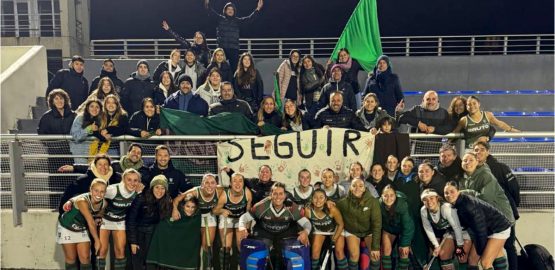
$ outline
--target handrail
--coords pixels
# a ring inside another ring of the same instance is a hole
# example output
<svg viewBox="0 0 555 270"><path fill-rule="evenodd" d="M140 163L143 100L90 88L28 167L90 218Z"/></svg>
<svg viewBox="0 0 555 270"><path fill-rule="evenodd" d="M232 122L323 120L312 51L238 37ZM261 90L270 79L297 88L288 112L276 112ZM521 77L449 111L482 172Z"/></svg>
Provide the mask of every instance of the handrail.
<svg viewBox="0 0 555 270"><path fill-rule="evenodd" d="M153 136L147 139L126 135L114 137L113 136L112 141L143 141L147 140L160 141L175 141L179 140L190 141L225 141L239 139L246 139L255 138L258 136L250 135L177 135ZM0 134L0 141L21 140L73 140L72 135L48 135L26 134ZM555 137L555 132L523 132L519 133L497 132L495 135L496 138L540 138ZM463 138L463 133L450 133L446 135L425 134L419 133L410 133L409 136L412 139L440 139L445 138L452 139Z"/></svg>
<svg viewBox="0 0 555 270"><path fill-rule="evenodd" d="M499 54L504 55L522 53L540 54L544 53L553 54L555 35L551 34L523 34L505 35L499 34L497 35L472 35L422 36L399 36L381 37L382 48L384 53L393 56L435 55L435 56L456 55ZM294 37L292 38L256 38L240 39L240 48L247 49L254 56L260 58L279 58L286 57L290 48L295 47L315 57L329 57L338 39L337 37L310 37L304 38ZM173 48L180 46L174 39L107 39L91 40L91 57L124 57L165 58L167 53ZM210 47L216 46L216 39L206 39Z"/></svg>

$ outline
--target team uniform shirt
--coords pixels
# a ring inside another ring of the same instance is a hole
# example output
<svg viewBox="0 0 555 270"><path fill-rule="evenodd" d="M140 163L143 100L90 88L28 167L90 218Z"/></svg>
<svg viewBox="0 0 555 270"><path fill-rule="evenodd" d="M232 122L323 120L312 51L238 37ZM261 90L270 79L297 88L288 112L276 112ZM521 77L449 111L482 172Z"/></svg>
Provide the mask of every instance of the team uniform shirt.
<svg viewBox="0 0 555 270"><path fill-rule="evenodd" d="M301 206L306 205L309 203L314 190L313 186L308 186L308 191L303 193L298 186L293 189L293 194L292 199L297 205Z"/></svg>
<svg viewBox="0 0 555 270"><path fill-rule="evenodd" d="M434 247L440 247L437 238L442 238L444 237L453 238L453 233L454 235L458 246L462 246L464 242L464 239L470 239L468 233L464 232L460 224L456 209L452 208L450 204L444 202L437 213L433 213L423 206L420 211L423 227L430 241Z"/></svg>
<svg viewBox="0 0 555 270"><path fill-rule="evenodd" d="M125 230L125 219L127 211L137 194L135 191L128 192L123 182L122 182L108 186L106 192L105 197L107 200L107 205L106 210L103 217L103 224L101 225L101 229L112 230Z"/></svg>
<svg viewBox="0 0 555 270"><path fill-rule="evenodd" d="M325 187L322 187L322 188L325 192L328 198L329 199L335 202L344 197L348 194L347 193L344 187L337 184L334 184L332 189L330 190L325 189Z"/></svg>
<svg viewBox="0 0 555 270"><path fill-rule="evenodd" d="M489 132L490 128L490 123L485 112L481 112L481 117L479 121L475 122L470 116L466 116L466 125L463 131L465 139L466 147L468 149L472 148L474 143L482 136L487 136Z"/></svg>
<svg viewBox="0 0 555 270"><path fill-rule="evenodd" d="M199 202L198 207L201 214L201 227L216 227L216 220L215 216L211 212L217 204L218 200L217 191L215 191L211 198L205 198L202 194L200 187L196 187L197 198Z"/></svg>
<svg viewBox="0 0 555 270"><path fill-rule="evenodd" d="M310 217L309 219L312 225L313 230L314 229L313 233L315 234L326 235L333 235L336 229L336 224L335 220L331 217L329 213L324 213L326 214L322 217L318 217L314 210L310 207Z"/></svg>
<svg viewBox="0 0 555 270"><path fill-rule="evenodd" d="M87 221L80 211L75 201L79 199L84 198L87 203L89 210L94 219L100 217L105 207L105 200L102 200L97 209L94 208L91 201L91 197L90 193L84 193L73 198L72 208L67 212L63 213L58 219L57 238L57 243L62 244L86 242L91 242L87 233L88 227Z"/></svg>
<svg viewBox="0 0 555 270"><path fill-rule="evenodd" d="M246 188L243 189L243 194L238 202L233 202L230 195L231 189L229 188L225 190L226 198L226 202L223 207L223 208L227 210L231 212L230 213L227 218L221 218L219 227L222 228L227 219L227 228L238 228L239 219L243 214L247 212L247 207L248 203L246 193Z"/></svg>
<svg viewBox="0 0 555 270"><path fill-rule="evenodd" d="M295 203L286 201L283 206L279 211L274 208L271 201L271 198L265 198L250 209L251 210L240 218L239 225L240 230L245 229L245 224L250 221L255 220L258 227L270 233L278 234L287 231L292 226L296 226L295 222L299 223L308 232L310 232L310 223L306 218L302 217L301 211Z"/></svg>

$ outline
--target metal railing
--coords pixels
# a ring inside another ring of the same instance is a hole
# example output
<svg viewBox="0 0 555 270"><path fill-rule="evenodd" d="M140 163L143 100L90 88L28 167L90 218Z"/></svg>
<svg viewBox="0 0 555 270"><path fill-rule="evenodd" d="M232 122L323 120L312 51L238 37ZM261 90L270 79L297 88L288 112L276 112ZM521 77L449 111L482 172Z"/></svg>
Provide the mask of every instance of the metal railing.
<svg viewBox="0 0 555 270"><path fill-rule="evenodd" d="M2 20L2 25L0 33L2 37L61 37L61 28L60 13L29 14L16 14L18 15L4 13L0 17L1 22Z"/></svg>
<svg viewBox="0 0 555 270"><path fill-rule="evenodd" d="M52 208L52 200L59 198L66 186L80 174L57 173L55 169L64 164L72 163L73 158L78 157L68 152L58 151L73 138L67 135L1 134L0 139L0 202L3 208L13 208L15 226L21 224L21 213L29 208ZM521 186L522 209L552 209L554 205L555 181L554 132L540 132L510 133L498 132L495 138L545 138L545 143L528 143L519 141L508 143L492 143L492 153L499 160L512 168ZM131 142L141 142L143 146L143 158L147 164L153 161L156 142L168 145L172 153L172 159L176 168L182 170L192 182L198 183L202 174L208 171L218 172L216 142L252 138L256 136L155 136L147 140L127 135L113 138L116 150L123 154ZM417 160L417 164L426 159L436 164L438 160L438 150L442 144L441 139L460 139L462 134L435 135L417 134L409 134L411 141L411 155ZM459 155L464 153L464 140L458 140Z"/></svg>
<svg viewBox="0 0 555 270"><path fill-rule="evenodd" d="M381 37L382 48L384 53L391 56L438 56L457 55L461 56L486 55L533 54L554 54L554 34L531 34L529 35L478 35L456 36L418 36L396 37ZM304 54L309 54L318 58L327 58L332 52L339 38L254 38L240 40L241 51L249 51L255 58L283 58L287 57L291 49L298 49ZM91 57L96 58L110 57L115 58L143 58L156 59L167 58L171 50L180 46L174 39L107 39L105 40L91 40ZM213 49L217 47L216 39L207 39L208 46Z"/></svg>

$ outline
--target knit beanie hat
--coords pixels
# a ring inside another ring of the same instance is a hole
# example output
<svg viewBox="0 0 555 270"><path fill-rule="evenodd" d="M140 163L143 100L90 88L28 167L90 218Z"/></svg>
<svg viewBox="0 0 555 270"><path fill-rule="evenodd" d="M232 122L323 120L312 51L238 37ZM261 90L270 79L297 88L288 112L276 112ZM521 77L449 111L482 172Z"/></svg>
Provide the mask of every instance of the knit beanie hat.
<svg viewBox="0 0 555 270"><path fill-rule="evenodd" d="M167 191L168 187L168 183L167 179L164 175L160 174L160 175L155 176L150 183L150 187L151 189L155 187L157 185L162 185Z"/></svg>
<svg viewBox="0 0 555 270"><path fill-rule="evenodd" d="M376 63L376 67L380 61L383 60L387 63L389 69L391 66L391 65L389 57L386 55L382 55L377 59Z"/></svg>
<svg viewBox="0 0 555 270"><path fill-rule="evenodd" d="M332 72L335 68L339 68L341 72L345 72L344 71L342 67L340 64L334 64L331 69Z"/></svg>
<svg viewBox="0 0 555 270"><path fill-rule="evenodd" d="M150 69L147 60L143 59L142 59L138 61L136 66L138 70L139 65L141 64L145 64L147 67L147 69Z"/></svg>
<svg viewBox="0 0 555 270"><path fill-rule="evenodd" d="M185 74L181 74L178 78L177 82L177 86L178 88L182 81L188 81L191 86L193 85L191 77Z"/></svg>

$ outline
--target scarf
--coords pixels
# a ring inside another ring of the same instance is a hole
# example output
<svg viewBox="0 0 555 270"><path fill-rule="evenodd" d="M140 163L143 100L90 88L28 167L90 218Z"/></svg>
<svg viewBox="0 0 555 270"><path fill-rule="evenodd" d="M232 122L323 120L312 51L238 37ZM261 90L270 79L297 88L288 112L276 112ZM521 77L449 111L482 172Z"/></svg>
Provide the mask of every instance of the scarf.
<svg viewBox="0 0 555 270"><path fill-rule="evenodd" d="M100 153L101 154L107 153L109 149L111 141L110 140L106 141L103 141L100 145L100 140L96 139L89 145L89 161L92 161L96 155ZM108 124L108 126L117 126L119 123L118 119L114 118L112 118Z"/></svg>
<svg viewBox="0 0 555 270"><path fill-rule="evenodd" d="M141 75L137 72L133 73L135 74L135 78L139 79L139 80L143 81L150 78L150 73L147 73L147 74L143 76Z"/></svg>
<svg viewBox="0 0 555 270"><path fill-rule="evenodd" d="M350 56L347 61L348 62L339 62L338 60L337 65L341 66L342 69L346 72L351 69L352 63L352 59Z"/></svg>
<svg viewBox="0 0 555 270"><path fill-rule="evenodd" d="M125 171L127 169L132 168L138 171L143 165L143 160L141 159L139 159L139 161L135 163L134 163L126 157L128 156L122 156L120 160L120 164L122 171Z"/></svg>
<svg viewBox="0 0 555 270"><path fill-rule="evenodd" d="M164 85L161 83L160 82L159 87L162 91L165 98L169 97L168 96L168 89L166 89Z"/></svg>
<svg viewBox="0 0 555 270"><path fill-rule="evenodd" d="M174 69L171 61L170 58L167 63L168 63L168 70L171 74L174 79L175 77L175 76L180 70L181 72L181 66L180 68L179 63Z"/></svg>
<svg viewBox="0 0 555 270"><path fill-rule="evenodd" d="M100 178L106 181L108 184L109 186L109 180L113 174L113 169L110 165L108 172L106 174L102 175L97 169L94 163L91 163L90 169L94 175L95 177Z"/></svg>

